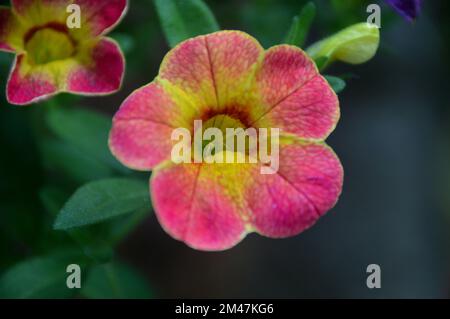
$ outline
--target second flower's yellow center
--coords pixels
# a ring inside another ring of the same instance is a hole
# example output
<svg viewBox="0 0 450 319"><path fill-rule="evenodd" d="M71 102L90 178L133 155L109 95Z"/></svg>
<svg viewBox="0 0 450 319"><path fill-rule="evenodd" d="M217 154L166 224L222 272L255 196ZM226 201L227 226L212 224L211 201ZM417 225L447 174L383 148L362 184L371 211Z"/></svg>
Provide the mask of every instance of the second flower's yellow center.
<svg viewBox="0 0 450 319"><path fill-rule="evenodd" d="M32 63L39 65L49 63L54 61L67 59L75 53L75 46L68 34L65 32L51 28L43 28L35 31L25 43L25 48Z"/></svg>

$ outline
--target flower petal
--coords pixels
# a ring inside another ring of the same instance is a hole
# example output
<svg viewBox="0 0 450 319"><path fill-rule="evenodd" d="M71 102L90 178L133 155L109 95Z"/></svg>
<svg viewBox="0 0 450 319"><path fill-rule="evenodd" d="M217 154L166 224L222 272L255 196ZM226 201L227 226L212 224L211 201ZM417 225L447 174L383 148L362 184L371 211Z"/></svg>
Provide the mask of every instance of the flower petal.
<svg viewBox="0 0 450 319"><path fill-rule="evenodd" d="M201 112L206 110L219 111L226 107L233 106L251 86L254 73L263 54L263 50L257 41L245 33L237 31L222 31L203 36L196 37L183 42L168 53L161 66L158 78L162 81L166 81L179 88L191 97L193 105Z"/></svg>
<svg viewBox="0 0 450 319"><path fill-rule="evenodd" d="M251 98L246 96L253 85L255 74L264 56L264 50L257 40L245 33L238 31L223 31L210 34L205 37L213 79L215 85L218 103L221 108L226 108L235 107L239 105L246 108L248 107L246 99Z"/></svg>
<svg viewBox="0 0 450 319"><path fill-rule="evenodd" d="M0 51L14 52L14 47L11 42L11 38L14 34L14 30L17 24L16 20L10 8L6 7L0 7Z"/></svg>
<svg viewBox="0 0 450 319"><path fill-rule="evenodd" d="M411 21L415 20L418 15L420 14L421 8L421 0L386 0L392 7L409 21Z"/></svg>
<svg viewBox="0 0 450 319"><path fill-rule="evenodd" d="M51 72L42 68L36 69L32 68L26 61L26 55L22 54L17 56L7 84L7 99L9 103L17 105L23 105L39 101L57 93L58 91L58 86L54 76Z"/></svg>
<svg viewBox="0 0 450 319"><path fill-rule="evenodd" d="M21 22L30 26L35 26L42 25L51 21L52 22L65 23L67 18L66 9L67 6L73 2L70 0L12 0L12 6L17 15L21 17Z"/></svg>
<svg viewBox="0 0 450 319"><path fill-rule="evenodd" d="M198 109L205 109L209 107L213 108L217 106L215 91L211 74L208 53L206 49L204 36L193 38L183 42L170 51L165 57L160 67L158 79L162 84L166 83L182 90L192 101L192 105Z"/></svg>
<svg viewBox="0 0 450 319"><path fill-rule="evenodd" d="M300 49L294 46L286 45L281 45L272 47L266 51L262 66L257 75L257 86L263 97L265 104L266 111L275 106L282 101L298 90L309 81L318 75L318 72L313 61Z"/></svg>
<svg viewBox="0 0 450 319"><path fill-rule="evenodd" d="M319 75L314 63L302 50L293 46L281 45L270 48L266 53L262 67L257 75L257 87L263 100L252 109L252 125L259 127L277 127L285 134L293 134L302 138L324 140L334 128L339 118L339 105L337 97L325 79Z"/></svg>
<svg viewBox="0 0 450 319"><path fill-rule="evenodd" d="M125 66L124 58L119 46L112 40L107 38L103 38L98 41L92 43L86 44L84 48L80 48L80 55L76 57L76 63L72 65L67 77L67 83L64 89L71 93L92 94L106 94L116 92L120 87L123 79Z"/></svg>
<svg viewBox="0 0 450 319"><path fill-rule="evenodd" d="M191 108L183 110L183 103L179 101L176 97L165 92L160 84L154 82L135 91L126 99L114 117L109 143L112 153L125 165L131 168L142 170L150 170L162 161L170 158L171 151L173 144L171 140L171 135L174 128L181 127L185 127L191 124L187 122L190 116L185 113L195 110Z"/></svg>
<svg viewBox="0 0 450 319"><path fill-rule="evenodd" d="M261 164L238 164L182 164L176 165L169 162L156 168L151 179L152 201L159 220L163 227L170 235L194 248L204 250L220 250L227 249L238 243L249 231L254 230L263 235L271 237L286 237L296 235L311 226L328 210L334 206L342 188L343 173L341 164L333 152L326 145L289 139L285 139L282 143L279 162L279 170L273 174L261 174Z"/></svg>
<svg viewBox="0 0 450 319"><path fill-rule="evenodd" d="M340 116L339 103L337 96L331 88L326 80L321 76L315 76L300 88L272 108L255 122L253 126L260 127L265 127L280 128L283 134L292 134L305 139L323 140L333 131Z"/></svg>
<svg viewBox="0 0 450 319"><path fill-rule="evenodd" d="M22 105L31 103L42 100L50 96L60 92L68 92L89 95L107 94L117 91L120 87L124 72L124 59L117 44L111 40L106 38L85 43L85 47L80 47L76 56L72 58L50 62L41 65L30 62L26 54L19 55L16 64L11 74L7 90L8 100L13 104Z"/></svg>
<svg viewBox="0 0 450 319"><path fill-rule="evenodd" d="M298 234L313 225L323 214L334 206L342 190L343 176L343 170L339 160L330 148L323 144L299 142L293 142L281 146L280 153L280 164L278 172L272 175L263 175L254 173L255 183L246 194L246 200L249 208L252 212L252 225L258 233L270 237L288 237Z"/></svg>
<svg viewBox="0 0 450 319"><path fill-rule="evenodd" d="M240 177L238 172L245 173L242 168L226 170L226 164L218 165L181 164L177 165L170 163L166 166L161 167L154 171L151 179L152 201L159 221L164 229L173 237L184 242L191 247L200 250L224 250L236 245L246 234L245 225L239 204L233 197L238 195L242 187L241 179L230 180L229 176ZM221 178L226 178L226 181L221 182Z"/></svg>
<svg viewBox="0 0 450 319"><path fill-rule="evenodd" d="M126 12L127 6L127 0L75 0L74 3L80 5L82 13L83 20L91 25L91 31L93 35L105 34L106 33L117 25Z"/></svg>
<svg viewBox="0 0 450 319"><path fill-rule="evenodd" d="M21 21L28 29L50 23L65 26L68 18L73 13L67 10L69 5L76 4L80 6L81 28L75 28L66 30L79 42L89 36L91 37L105 34L117 25L126 12L128 0L12 0L14 10L21 19Z"/></svg>

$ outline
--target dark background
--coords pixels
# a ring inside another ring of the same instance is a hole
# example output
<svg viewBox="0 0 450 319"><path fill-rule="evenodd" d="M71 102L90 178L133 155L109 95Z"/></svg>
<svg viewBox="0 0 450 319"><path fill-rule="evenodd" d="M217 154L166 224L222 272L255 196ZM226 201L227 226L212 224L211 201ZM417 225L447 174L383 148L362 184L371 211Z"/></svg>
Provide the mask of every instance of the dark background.
<svg viewBox="0 0 450 319"><path fill-rule="evenodd" d="M329 298L446 298L450 296L450 174L449 67L449 42L448 1L425 1L422 14L415 23L408 23L382 2L381 46L374 59L363 65L355 66L337 64L326 70L327 74L349 76L347 87L340 95L341 119L336 129L327 141L341 159L345 172L344 189L338 204L312 228L296 237L280 240L269 239L252 234L230 251L212 253L198 252L173 239L163 231L152 213L119 245L116 258L138 269L152 287L156 297L186 297ZM38 193L49 179L36 144L36 137L29 121L38 106L22 107L8 105L4 96L7 75L13 55L0 53L0 250L0 273L24 259L48 252L43 236L50 230L52 221L46 218ZM121 92L108 97L77 99L82 106L112 115L133 90L151 81L155 77L162 58L168 50L152 1L131 0L130 11L112 35L123 36L129 42L126 78ZM282 41L293 17L306 1L255 0L206 1L223 29L238 29L257 37L266 48ZM345 1L348 5L332 5L338 1L315 1L318 7L317 17L307 43L311 43L354 22L366 21L366 4L377 1ZM371 290L366 287L366 266L373 263L381 265L382 288Z"/></svg>

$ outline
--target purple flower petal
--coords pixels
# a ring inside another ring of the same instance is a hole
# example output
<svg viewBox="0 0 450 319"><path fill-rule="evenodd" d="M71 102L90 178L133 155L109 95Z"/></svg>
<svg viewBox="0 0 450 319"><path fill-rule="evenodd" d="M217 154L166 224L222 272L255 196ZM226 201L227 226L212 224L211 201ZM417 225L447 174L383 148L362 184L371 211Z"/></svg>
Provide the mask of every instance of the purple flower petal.
<svg viewBox="0 0 450 319"><path fill-rule="evenodd" d="M411 21L415 20L418 15L419 15L421 7L421 0L386 0L386 2L390 5L398 12L403 16L409 21Z"/></svg>

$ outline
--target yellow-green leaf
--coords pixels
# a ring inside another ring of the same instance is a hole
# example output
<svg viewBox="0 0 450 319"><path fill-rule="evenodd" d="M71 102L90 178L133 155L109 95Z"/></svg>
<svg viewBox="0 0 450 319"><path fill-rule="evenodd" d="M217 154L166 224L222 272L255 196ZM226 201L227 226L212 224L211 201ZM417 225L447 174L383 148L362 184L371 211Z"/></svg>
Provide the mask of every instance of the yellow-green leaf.
<svg viewBox="0 0 450 319"><path fill-rule="evenodd" d="M379 31L377 27L367 23L359 23L346 28L337 33L314 44L307 49L307 53L315 60L322 58L327 58L327 65L336 60L352 64L358 64L363 63L371 59L375 54L379 45Z"/></svg>

